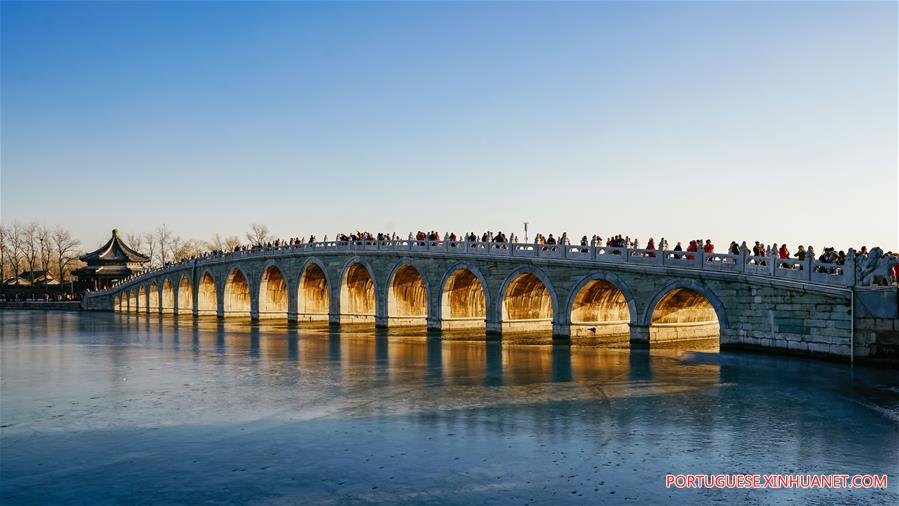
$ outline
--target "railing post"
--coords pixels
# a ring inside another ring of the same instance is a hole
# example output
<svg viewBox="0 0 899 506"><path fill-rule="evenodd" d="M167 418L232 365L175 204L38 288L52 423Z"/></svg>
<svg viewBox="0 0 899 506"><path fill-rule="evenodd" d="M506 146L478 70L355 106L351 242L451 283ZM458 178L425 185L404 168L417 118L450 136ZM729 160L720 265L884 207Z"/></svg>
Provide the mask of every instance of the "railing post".
<svg viewBox="0 0 899 506"><path fill-rule="evenodd" d="M596 261L597 257L597 246L594 244L590 246L590 258L592 261Z"/></svg>
<svg viewBox="0 0 899 506"><path fill-rule="evenodd" d="M856 283L856 264L857 258L854 249L850 249L846 257L843 267L843 281L848 286L854 286Z"/></svg>
<svg viewBox="0 0 899 506"><path fill-rule="evenodd" d="M808 252L806 252L803 262L802 267L805 271L802 276L804 280L811 280L812 276L813 265L814 259L813 255Z"/></svg>

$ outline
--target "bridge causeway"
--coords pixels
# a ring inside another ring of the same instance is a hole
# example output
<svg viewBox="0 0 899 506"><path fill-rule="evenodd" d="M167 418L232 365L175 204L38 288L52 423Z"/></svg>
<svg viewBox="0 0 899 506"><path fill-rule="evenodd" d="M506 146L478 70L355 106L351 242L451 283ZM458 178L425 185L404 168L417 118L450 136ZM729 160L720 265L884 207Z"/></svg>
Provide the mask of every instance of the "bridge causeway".
<svg viewBox="0 0 899 506"><path fill-rule="evenodd" d="M156 269L85 296L83 308L135 313L286 319L292 321L327 321L333 324L366 322L381 326L426 326L434 330L479 329L492 335L522 332L550 332L555 336L641 344L718 337L722 346L766 347L812 354L868 356L878 352L878 328L896 317L896 287L864 287L852 254L843 265L818 262L811 253L802 261L771 256L652 250L573 245L548 245L419 240L396 241L336 241L255 249L209 256ZM899 331L893 322L890 331Z"/></svg>

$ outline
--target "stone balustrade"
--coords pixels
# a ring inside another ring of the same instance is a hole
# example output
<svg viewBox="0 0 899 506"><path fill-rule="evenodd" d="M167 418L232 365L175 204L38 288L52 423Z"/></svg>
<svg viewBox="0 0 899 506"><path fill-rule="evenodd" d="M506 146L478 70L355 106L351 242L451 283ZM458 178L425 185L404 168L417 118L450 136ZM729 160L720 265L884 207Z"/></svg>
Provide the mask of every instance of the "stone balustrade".
<svg viewBox="0 0 899 506"><path fill-rule="evenodd" d="M212 255L151 270L123 281L110 288L94 293L108 293L165 272L182 269L187 265L203 266L225 261L264 256L284 256L325 252L346 252L369 251L401 252L408 251L438 254L519 257L527 257L551 260L591 262L598 264L625 264L690 269L779 278L833 286L850 287L856 284L855 256L848 255L844 264L825 263L814 259L814 251L807 254L805 260L777 258L776 253L769 256L754 256L746 252L737 254L638 249L619 247L550 244L480 242L436 240L391 240L387 241L361 240L357 241L330 241L273 247L264 247Z"/></svg>

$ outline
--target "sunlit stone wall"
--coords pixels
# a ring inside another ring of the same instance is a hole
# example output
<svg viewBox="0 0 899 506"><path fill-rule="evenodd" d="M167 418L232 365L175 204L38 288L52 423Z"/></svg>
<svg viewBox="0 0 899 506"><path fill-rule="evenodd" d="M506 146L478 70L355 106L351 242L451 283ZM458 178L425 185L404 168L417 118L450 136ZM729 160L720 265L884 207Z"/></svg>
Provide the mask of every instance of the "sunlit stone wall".
<svg viewBox="0 0 899 506"><path fill-rule="evenodd" d="M161 296L161 312L164 314L170 314L174 313L175 307L175 293L172 282L168 277L163 282Z"/></svg>
<svg viewBox="0 0 899 506"><path fill-rule="evenodd" d="M216 314L218 310L218 297L216 284L210 273L204 273L201 278L198 286L197 301L197 306L198 314L203 315L212 314Z"/></svg>
<svg viewBox="0 0 899 506"><path fill-rule="evenodd" d="M288 292L286 280L279 269L273 266L269 266L263 274L259 292L259 317L272 318L286 317L288 309ZM249 299L245 310L250 311Z"/></svg>
<svg viewBox="0 0 899 506"><path fill-rule="evenodd" d="M194 302L193 300L192 285L188 277L182 274L179 279L178 290L178 299L177 301L179 314L191 314L193 311L193 306Z"/></svg>
<svg viewBox="0 0 899 506"><path fill-rule="evenodd" d="M484 328L487 315L486 297L481 280L470 270L466 268L458 268L447 279L441 298L442 319L440 327L445 330L473 328Z"/></svg>
<svg viewBox="0 0 899 506"><path fill-rule="evenodd" d="M342 309L340 315L340 322L359 322L374 321L376 314L376 296L374 288L374 282L366 267L358 263L353 263L347 269L340 287L340 304Z"/></svg>
<svg viewBox="0 0 899 506"><path fill-rule="evenodd" d="M249 284L243 273L239 269L234 269L230 274L226 282L224 292L224 305L223 309L224 313L236 316L250 316L251 305Z"/></svg>
<svg viewBox="0 0 899 506"><path fill-rule="evenodd" d="M320 266L314 263L309 263L304 270L299 284L298 303L297 311L299 320L313 321L318 320L327 320L330 309L330 299L328 282L325 273Z"/></svg>
<svg viewBox="0 0 899 506"><path fill-rule="evenodd" d="M399 267L395 273L389 289L387 310L391 326L408 325L427 325L428 305L426 287L423 279L415 267L407 264Z"/></svg>

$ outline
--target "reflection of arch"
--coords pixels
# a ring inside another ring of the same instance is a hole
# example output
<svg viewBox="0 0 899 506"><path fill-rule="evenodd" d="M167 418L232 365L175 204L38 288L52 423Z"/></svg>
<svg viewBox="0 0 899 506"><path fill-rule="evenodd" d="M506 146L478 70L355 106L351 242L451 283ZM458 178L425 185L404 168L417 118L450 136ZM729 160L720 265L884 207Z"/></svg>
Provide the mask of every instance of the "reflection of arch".
<svg viewBox="0 0 899 506"><path fill-rule="evenodd" d="M258 294L259 300L259 313L260 317L270 317L287 316L288 306L288 293L286 277L281 269L273 263L267 266L261 277Z"/></svg>
<svg viewBox="0 0 899 506"><path fill-rule="evenodd" d="M190 281L186 274L182 274L178 283L178 302L177 313L182 314L191 314L193 311L193 295Z"/></svg>
<svg viewBox="0 0 899 506"><path fill-rule="evenodd" d="M163 313L170 314L174 312L174 291L173 284L170 278L166 277L163 282L161 296L161 312Z"/></svg>
<svg viewBox="0 0 899 506"><path fill-rule="evenodd" d="M321 261L315 258L308 258L299 277L297 308L298 317L305 320L327 320L330 307L330 283L325 266Z"/></svg>
<svg viewBox="0 0 899 506"><path fill-rule="evenodd" d="M427 282L419 269L407 260L397 264L388 277L387 294L387 316L394 319L390 324L426 324L428 313L428 295L429 287Z"/></svg>
<svg viewBox="0 0 899 506"><path fill-rule="evenodd" d="M650 329L650 341L669 341L716 338L720 338L720 328L728 328L728 323L724 306L714 292L700 282L693 280L680 280L668 284L655 295L643 316L643 321Z"/></svg>
<svg viewBox="0 0 899 506"><path fill-rule="evenodd" d="M249 279L239 267L234 267L229 274L225 282L223 300L223 310L225 314L249 315L251 310L251 297Z"/></svg>
<svg viewBox="0 0 899 506"><path fill-rule="evenodd" d="M147 302L147 298L145 286L141 285L138 289L136 300L136 312L141 312L141 308L145 308L143 309L146 310Z"/></svg>
<svg viewBox="0 0 899 506"><path fill-rule="evenodd" d="M636 323L639 315L637 311L632 293L625 283L613 273L597 272L582 278L570 293L564 314L560 315L560 320L566 317L570 325L571 336L582 336L591 337L619 335L623 340L628 338L630 323Z"/></svg>
<svg viewBox="0 0 899 506"><path fill-rule="evenodd" d="M148 304L147 313L159 313L159 288L155 280L149 284L148 290Z"/></svg>
<svg viewBox="0 0 899 506"><path fill-rule="evenodd" d="M524 266L515 270L507 276L500 291L498 313L500 317L503 330L519 330L523 331L540 330L551 330L553 321L558 312L558 306L557 297L552 284L544 273L535 267Z"/></svg>
<svg viewBox="0 0 899 506"><path fill-rule="evenodd" d="M339 305L341 317L350 321L373 321L376 314L376 307L377 301L373 270L367 262L359 257L355 257L347 262L342 271L340 289L340 300Z"/></svg>
<svg viewBox="0 0 899 506"><path fill-rule="evenodd" d="M488 308L490 304L489 294L486 281L481 273L475 266L463 263L459 263L448 269L444 275L440 285L440 303L437 307L438 315L442 328L484 327Z"/></svg>
<svg viewBox="0 0 899 506"><path fill-rule="evenodd" d="M202 274L197 288L197 310L198 314L217 314L217 289L214 279L208 271Z"/></svg>

